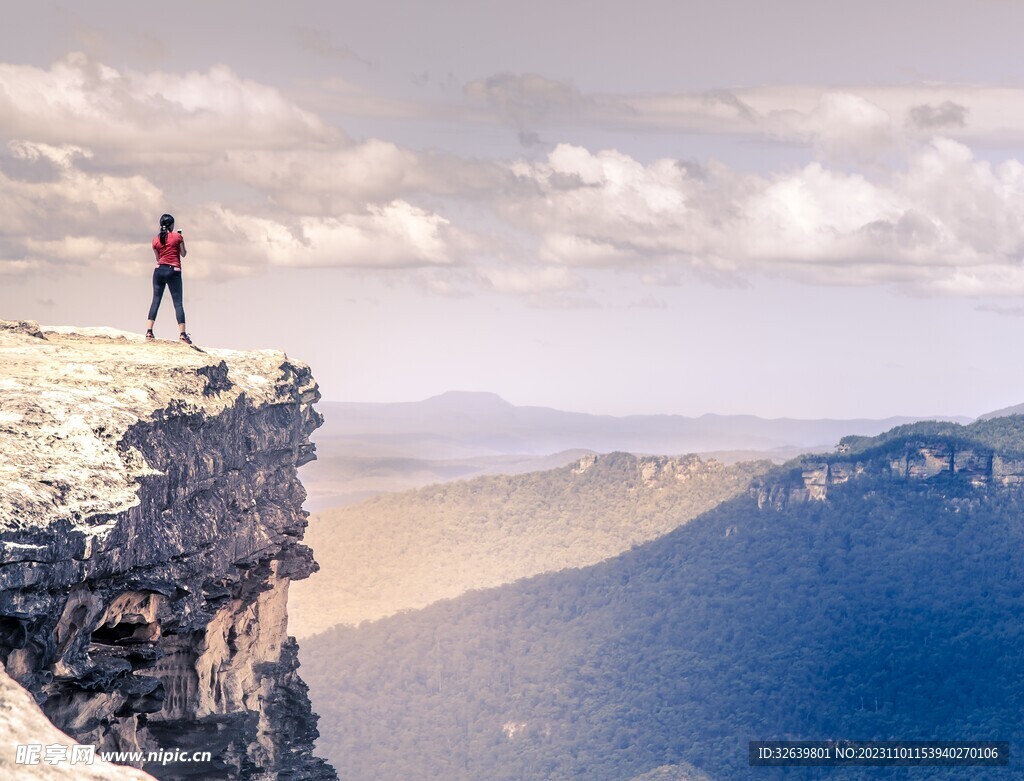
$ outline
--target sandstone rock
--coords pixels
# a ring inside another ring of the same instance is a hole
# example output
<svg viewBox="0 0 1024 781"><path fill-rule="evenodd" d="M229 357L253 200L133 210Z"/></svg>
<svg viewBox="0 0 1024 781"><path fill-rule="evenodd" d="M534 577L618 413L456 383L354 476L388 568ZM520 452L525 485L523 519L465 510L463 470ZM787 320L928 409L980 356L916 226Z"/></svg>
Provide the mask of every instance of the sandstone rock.
<svg viewBox="0 0 1024 781"><path fill-rule="evenodd" d="M152 776L139 770L110 763L98 757L90 759L71 755L71 748L77 741L59 730L46 718L31 695L0 669L0 778L12 781L35 779L77 779L81 781L152 781ZM51 755L52 763L46 760L43 747L56 746L68 759L63 762L61 754ZM38 756L28 757L28 747L37 747ZM18 761L18 746L23 746L27 754Z"/></svg>
<svg viewBox="0 0 1024 781"><path fill-rule="evenodd" d="M921 446L910 452L907 458L907 476L915 479L929 478L944 472L952 472L953 454L953 448L945 446Z"/></svg>
<svg viewBox="0 0 1024 781"><path fill-rule="evenodd" d="M145 342L143 337L105 329L40 328L33 323L0 323L0 657L12 677L34 695L51 721L78 741L106 750L178 748L212 751L213 760L201 775L185 764L145 768L159 778L335 779L334 771L311 753L316 724L298 674L295 643L287 637L287 584L316 570L310 550L300 542L306 522L297 467L315 457L308 436L321 422L312 405L320 396L308 368L275 351L198 350L177 342Z"/></svg>
<svg viewBox="0 0 1024 781"><path fill-rule="evenodd" d="M1024 482L1024 459L1003 456L999 454L995 454L992 459L991 466L993 481L1003 485L1017 485Z"/></svg>
<svg viewBox="0 0 1024 781"><path fill-rule="evenodd" d="M801 459L798 467L775 473L753 483L750 491L760 507L782 509L791 503L827 500L830 487L850 482L866 474L887 474L895 479L916 480L931 480L945 475L967 480L976 488L994 484L1003 486L1024 483L1024 459L1001 455L980 447L965 446L951 442L932 442L910 441L904 443L896 450L884 451L864 460L852 461L844 458L849 452L848 446L838 452L836 460Z"/></svg>
<svg viewBox="0 0 1024 781"><path fill-rule="evenodd" d="M573 469L574 474L582 474L596 464L598 460L598 456L595 454L590 454L584 456L579 459Z"/></svg>

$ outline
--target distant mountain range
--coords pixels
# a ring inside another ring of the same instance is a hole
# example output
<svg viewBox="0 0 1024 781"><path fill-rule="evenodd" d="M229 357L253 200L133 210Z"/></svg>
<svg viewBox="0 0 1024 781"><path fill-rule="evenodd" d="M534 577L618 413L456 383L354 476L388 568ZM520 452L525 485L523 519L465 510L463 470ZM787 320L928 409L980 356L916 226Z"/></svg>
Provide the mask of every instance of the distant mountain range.
<svg viewBox="0 0 1024 781"><path fill-rule="evenodd" d="M620 417L569 412L542 407L515 406L493 393L453 391L418 402L396 403L321 402L318 406L326 421L316 436L318 443L333 440L357 441L367 448L362 455L391 454L396 447L434 459L505 454L548 454L579 448L600 452L622 451L640 454L679 454L721 451L756 451L761 453L778 449L829 449L845 434L875 435L899 425L925 419L921 417L894 417L883 419L765 419L750 415L706 414L696 418L677 415L635 415ZM941 418L963 423L971 418Z"/></svg>
<svg viewBox="0 0 1024 781"><path fill-rule="evenodd" d="M747 491L660 538L597 565L529 578L353 628L338 628L302 641L302 669L320 720L321 748L346 779L414 778L453 781L544 779L608 781L692 776L690 764L717 781L803 779L1017 779L1024 771L1024 622L1020 621L1024 594L1024 417L1003 417L964 426L932 423L904 426L877 438L850 437L835 454L805 458L774 469ZM831 739L866 740L1009 740L1009 768L750 768L746 762L749 739Z"/></svg>
<svg viewBox="0 0 1024 781"><path fill-rule="evenodd" d="M779 463L807 451L831 450L842 435L855 434L869 436L921 418L902 417L847 420L764 419L749 415L705 415L695 418L673 415L642 415L619 417L567 412L541 407L516 407L493 393L452 392L415 403L361 403L321 402L317 407L325 416L324 426L314 434L319 459L304 468L301 476L310 496L305 506L314 512L354 503L379 494L487 474L516 474L564 466L588 452L623 452L670 455L697 453L728 463L768 458Z"/></svg>
<svg viewBox="0 0 1024 781"><path fill-rule="evenodd" d="M1024 404L1018 404L983 414L977 419L984 420L1000 417L1004 417L1024 414Z"/></svg>

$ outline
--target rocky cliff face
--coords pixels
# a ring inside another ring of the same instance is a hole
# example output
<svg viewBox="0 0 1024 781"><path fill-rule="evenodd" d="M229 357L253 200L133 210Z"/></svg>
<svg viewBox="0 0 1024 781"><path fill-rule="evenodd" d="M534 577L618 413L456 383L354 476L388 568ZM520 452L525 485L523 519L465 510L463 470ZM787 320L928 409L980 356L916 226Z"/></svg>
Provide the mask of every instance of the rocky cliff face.
<svg viewBox="0 0 1024 781"><path fill-rule="evenodd" d="M0 323L0 657L11 676L32 693L54 724L80 742L105 750L163 750L211 751L211 762L143 767L158 778L332 779L335 772L312 753L316 722L297 671L296 642L287 636L286 602L289 582L316 571L310 550L300 542L306 525L297 467L315 457L308 436L321 422L312 405L320 397L308 368L277 352L200 351L179 343L142 341L140 337L107 330L40 329L32 323Z"/></svg>
<svg viewBox="0 0 1024 781"><path fill-rule="evenodd" d="M760 506L782 509L790 502L821 501L827 499L830 488L866 474L887 476L899 480L926 480L946 475L969 481L973 486L1014 485L1024 482L1024 458L997 452L991 448L948 440L919 440L909 438L856 458L847 456L843 449L832 458L804 457L796 468L779 470L754 483L752 490Z"/></svg>

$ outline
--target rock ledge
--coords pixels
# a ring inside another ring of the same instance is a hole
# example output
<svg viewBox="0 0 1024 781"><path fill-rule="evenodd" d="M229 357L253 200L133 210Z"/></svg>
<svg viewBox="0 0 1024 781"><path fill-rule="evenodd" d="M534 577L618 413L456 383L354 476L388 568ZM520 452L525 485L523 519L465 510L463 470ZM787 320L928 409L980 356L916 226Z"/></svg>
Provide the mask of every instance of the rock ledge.
<svg viewBox="0 0 1024 781"><path fill-rule="evenodd" d="M105 750L168 749L210 750L214 760L206 766L144 766L157 778L334 779L335 771L311 754L316 722L298 674L295 641L287 636L286 600L289 582L315 572L311 551L300 542L306 521L297 467L315 457L308 436L322 421L312 406L320 397L308 367L276 351L199 350L177 342L147 342L140 336L107 329L40 328L36 323L0 321L0 655L9 675L31 692L54 724L76 740Z"/></svg>

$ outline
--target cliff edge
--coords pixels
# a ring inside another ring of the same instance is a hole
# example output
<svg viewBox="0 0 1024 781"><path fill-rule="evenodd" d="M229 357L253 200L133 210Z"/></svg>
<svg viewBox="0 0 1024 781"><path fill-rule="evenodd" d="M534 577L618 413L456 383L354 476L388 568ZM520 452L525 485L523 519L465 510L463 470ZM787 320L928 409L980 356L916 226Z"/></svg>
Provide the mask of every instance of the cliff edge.
<svg viewBox="0 0 1024 781"><path fill-rule="evenodd" d="M304 685L297 673L296 642L287 636L287 584L317 570L310 549L300 543L307 520L296 468L315 457L308 436L322 421L312 406L320 397L308 367L274 351L199 350L174 342L145 342L141 337L107 329L40 328L35 323L0 321L0 658L10 676L30 692L57 728L100 751L176 751L182 762L132 762L158 778L335 779L334 771L311 752L317 732ZM210 751L210 760L191 759Z"/></svg>

